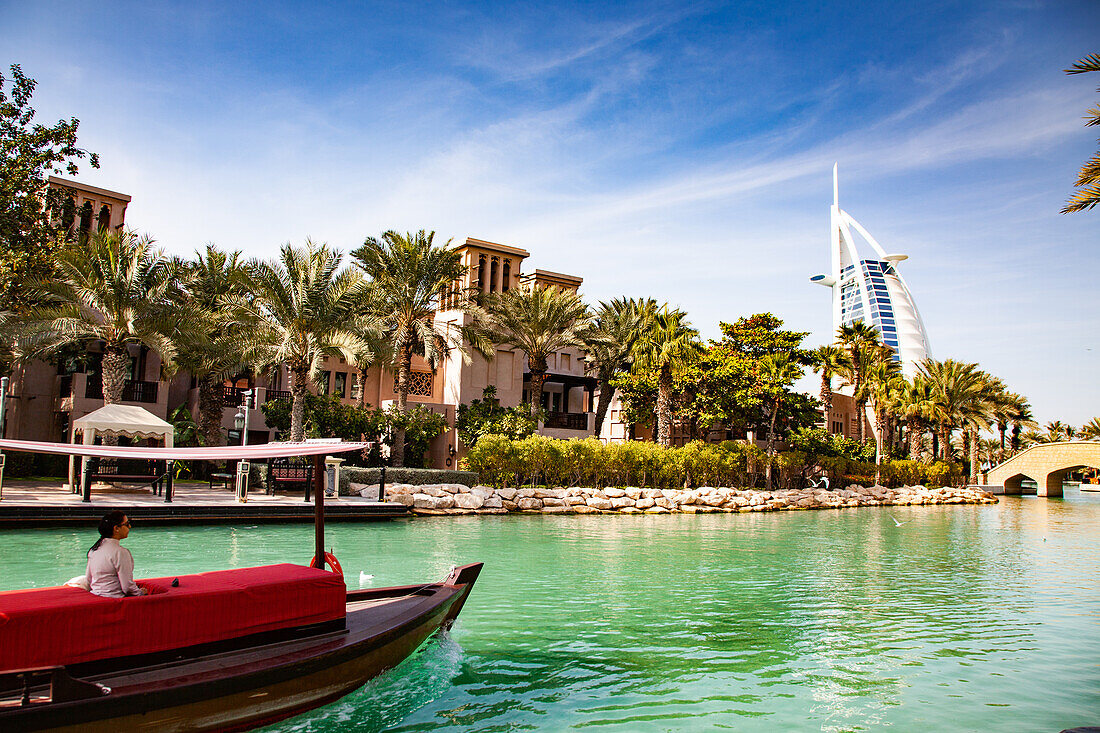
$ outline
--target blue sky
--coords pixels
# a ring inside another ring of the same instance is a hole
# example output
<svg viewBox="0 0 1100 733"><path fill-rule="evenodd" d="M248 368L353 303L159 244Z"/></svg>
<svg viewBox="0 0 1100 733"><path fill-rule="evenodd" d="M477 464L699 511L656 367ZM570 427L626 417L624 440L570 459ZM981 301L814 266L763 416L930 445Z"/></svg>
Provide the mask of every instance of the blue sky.
<svg viewBox="0 0 1100 733"><path fill-rule="evenodd" d="M827 290L808 284L807 275L827 269L831 165L839 161L841 204L889 250L910 254L902 269L926 321L934 357L975 361L1030 398L1039 419L1080 423L1100 413L1100 211L1059 215L1080 164L1096 149L1096 134L1080 118L1098 100L1099 75L1066 76L1061 69L1099 48L1100 4L1095 2L931 1L904 7L902 3L457 3L0 3L0 64L18 63L40 84L34 100L42 121L77 116L83 145L102 154L101 170L85 169L81 180L133 195L126 219L174 253L187 254L208 242L270 257L281 243L310 237L347 249L386 229L435 229L443 239L471 236L524 247L533 253L526 265L580 275L589 301L624 295L653 297L683 307L706 337L717 336L717 323L771 310L821 344L831 338Z"/></svg>

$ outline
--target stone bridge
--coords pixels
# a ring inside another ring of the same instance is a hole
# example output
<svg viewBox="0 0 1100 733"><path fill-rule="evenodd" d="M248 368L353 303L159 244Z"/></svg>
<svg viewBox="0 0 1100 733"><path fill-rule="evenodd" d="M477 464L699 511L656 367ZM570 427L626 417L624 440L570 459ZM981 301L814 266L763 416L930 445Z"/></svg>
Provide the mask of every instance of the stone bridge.
<svg viewBox="0 0 1100 733"><path fill-rule="evenodd" d="M1021 494L1021 480L1027 478L1037 482L1037 496L1057 497L1063 495L1062 483L1070 471L1082 467L1100 468L1100 441L1068 441L1033 445L983 474L983 484L991 486L1004 486L1004 494Z"/></svg>

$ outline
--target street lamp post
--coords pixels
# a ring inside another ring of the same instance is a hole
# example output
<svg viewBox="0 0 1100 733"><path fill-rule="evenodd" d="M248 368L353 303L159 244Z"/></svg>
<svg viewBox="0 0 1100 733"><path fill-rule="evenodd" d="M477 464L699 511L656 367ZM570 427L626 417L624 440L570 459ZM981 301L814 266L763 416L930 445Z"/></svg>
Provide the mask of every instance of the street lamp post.
<svg viewBox="0 0 1100 733"><path fill-rule="evenodd" d="M241 391L242 402L234 418L234 424L239 432L242 447L247 446L248 436L248 419L251 399L253 394L252 388ZM242 503L247 502L248 483L250 467L249 460L239 460L237 464L236 483L237 500Z"/></svg>

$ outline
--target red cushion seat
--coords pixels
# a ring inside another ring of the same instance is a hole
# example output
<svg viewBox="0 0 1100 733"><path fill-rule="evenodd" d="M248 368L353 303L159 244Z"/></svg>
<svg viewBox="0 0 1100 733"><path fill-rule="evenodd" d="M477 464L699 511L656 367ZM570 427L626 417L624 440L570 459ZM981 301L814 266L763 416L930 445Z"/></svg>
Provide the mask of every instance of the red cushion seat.
<svg viewBox="0 0 1100 733"><path fill-rule="evenodd" d="M345 617L346 589L341 575L319 569L287 564L179 576L179 587L171 587L172 577L137 581L152 591L150 595L116 599L99 597L76 587L58 587L0 592L0 671L76 663L179 648L292 627L335 620Z"/></svg>

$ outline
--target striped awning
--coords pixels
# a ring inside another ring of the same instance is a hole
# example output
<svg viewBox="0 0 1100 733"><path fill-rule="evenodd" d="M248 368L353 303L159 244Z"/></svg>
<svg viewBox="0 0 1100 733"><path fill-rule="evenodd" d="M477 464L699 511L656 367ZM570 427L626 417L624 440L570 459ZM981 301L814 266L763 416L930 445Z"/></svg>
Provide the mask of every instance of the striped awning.
<svg viewBox="0 0 1100 733"><path fill-rule="evenodd" d="M90 445L7 439L0 441L0 451L10 451L44 453L105 458L122 458L168 460L259 460L271 458L330 454L369 449L375 444L368 442L318 441L298 442L278 442L245 446L227 446L176 448Z"/></svg>

